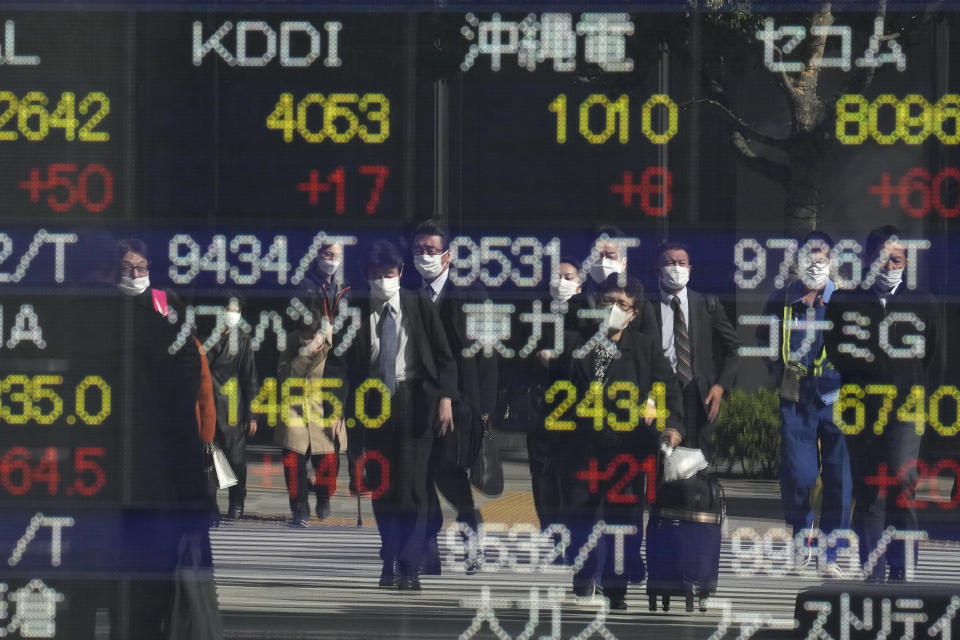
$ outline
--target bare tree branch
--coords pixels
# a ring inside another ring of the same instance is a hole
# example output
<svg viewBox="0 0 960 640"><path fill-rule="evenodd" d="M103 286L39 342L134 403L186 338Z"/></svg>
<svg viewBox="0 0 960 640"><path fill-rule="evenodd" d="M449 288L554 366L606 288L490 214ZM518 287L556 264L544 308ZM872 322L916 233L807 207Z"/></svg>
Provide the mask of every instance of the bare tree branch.
<svg viewBox="0 0 960 640"><path fill-rule="evenodd" d="M738 131L734 131L731 135L732 143L741 163L749 168L766 176L785 187L786 183L788 170L786 166L770 158L757 153L750 145L749 141Z"/></svg>
<svg viewBox="0 0 960 640"><path fill-rule="evenodd" d="M747 138L775 148L782 149L786 147L787 141L783 139L774 137L761 133L737 115L729 108L717 100L712 98L702 98L681 103L679 106L685 108L693 104L701 104L711 106L724 116L726 120L732 124L735 130Z"/></svg>

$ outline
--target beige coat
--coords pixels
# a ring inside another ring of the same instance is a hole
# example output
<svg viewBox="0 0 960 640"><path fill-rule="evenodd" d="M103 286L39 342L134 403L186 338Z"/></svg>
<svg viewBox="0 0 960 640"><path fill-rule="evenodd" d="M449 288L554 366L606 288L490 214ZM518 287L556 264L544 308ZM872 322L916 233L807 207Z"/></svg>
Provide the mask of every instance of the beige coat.
<svg viewBox="0 0 960 640"><path fill-rule="evenodd" d="M291 385L287 397L287 402L283 402L283 381L279 391L281 404L280 415L276 429L274 441L278 446L304 454L309 448L311 455L317 455L335 452L332 424L324 426L323 391L321 387L327 354L332 347L332 332L328 324L322 345L318 351L309 355L302 349L290 360L287 379L304 379L304 385ZM346 451L346 442L342 441L340 449ZM305 399L301 401L299 397L301 393ZM326 423L333 422L327 417Z"/></svg>

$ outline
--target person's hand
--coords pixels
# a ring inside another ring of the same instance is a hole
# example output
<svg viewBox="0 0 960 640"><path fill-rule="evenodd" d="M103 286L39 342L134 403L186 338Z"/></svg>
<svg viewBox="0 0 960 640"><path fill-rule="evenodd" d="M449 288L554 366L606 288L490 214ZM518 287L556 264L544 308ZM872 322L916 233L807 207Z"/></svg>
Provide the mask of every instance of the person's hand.
<svg viewBox="0 0 960 640"><path fill-rule="evenodd" d="M442 436L448 432L452 432L454 428L451 397L444 397L440 399L437 411L437 435Z"/></svg>
<svg viewBox="0 0 960 640"><path fill-rule="evenodd" d="M549 367L549 361L555 357L554 351L545 349L537 352L537 357L538 361L541 365L545 367Z"/></svg>
<svg viewBox="0 0 960 640"><path fill-rule="evenodd" d="M256 420L249 420L247 427L247 433L250 438L255 435L257 431L257 424L258 424Z"/></svg>
<svg viewBox="0 0 960 640"><path fill-rule="evenodd" d="M306 346L310 355L316 355L322 349L323 343L323 339L322 335L319 331L307 344Z"/></svg>
<svg viewBox="0 0 960 640"><path fill-rule="evenodd" d="M652 426L656 420L657 414L657 409L655 401L652 398L648 398L645 405L644 414L644 421L647 426Z"/></svg>
<svg viewBox="0 0 960 640"><path fill-rule="evenodd" d="M720 404L724 390L722 386L718 385L713 385L710 389L705 401L705 406L707 410L708 421L713 422L719 411Z"/></svg>
<svg viewBox="0 0 960 640"><path fill-rule="evenodd" d="M341 416L333 422L332 427L332 434L334 439L339 439L341 443L341 448L345 441L346 432L345 423L343 417Z"/></svg>
<svg viewBox="0 0 960 640"><path fill-rule="evenodd" d="M670 447L675 447L679 445L682 440L682 436L677 430L670 428L664 430L662 437L662 439L668 443Z"/></svg>

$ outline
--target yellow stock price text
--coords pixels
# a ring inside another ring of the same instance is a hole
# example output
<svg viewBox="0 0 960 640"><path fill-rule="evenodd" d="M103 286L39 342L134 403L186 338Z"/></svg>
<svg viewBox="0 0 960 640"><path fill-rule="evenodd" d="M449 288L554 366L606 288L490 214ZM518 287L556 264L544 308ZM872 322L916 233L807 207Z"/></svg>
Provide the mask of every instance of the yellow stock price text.
<svg viewBox="0 0 960 640"><path fill-rule="evenodd" d="M581 102L577 109L578 117L577 121L579 133L589 144L602 144L614 137L621 144L628 144L630 137L631 108L629 95L623 94L613 100L602 94L591 94ZM665 144L678 133L678 105L666 94L656 94L646 100L640 110L640 125L642 134L653 144ZM559 94L548 106L549 111L556 114L556 141L563 145L567 140L568 118L568 102L566 94ZM658 108L666 111L667 123L661 132L654 128L654 113ZM591 113L601 114L602 126L591 122Z"/></svg>
<svg viewBox="0 0 960 640"><path fill-rule="evenodd" d="M0 91L0 141L17 141L21 136L28 141L43 141L57 129L62 129L65 141L78 140L84 142L105 142L110 140L110 133L98 129L102 122L110 112L110 99L101 91L88 92L78 103L74 92L63 92L55 107L43 92L31 91L18 98L12 91Z"/></svg>
<svg viewBox="0 0 960 640"><path fill-rule="evenodd" d="M59 420L64 413L65 404L73 403L73 411L65 417L66 424L75 424L78 420L83 424L90 426L100 425L111 413L111 388L100 376L88 375L73 388L61 389L64 377L55 375L8 375L0 380L0 421L14 426L33 422L43 425L50 425Z"/></svg>
<svg viewBox="0 0 960 640"><path fill-rule="evenodd" d="M943 144L950 145L960 144L960 94L945 94L933 105L923 95L913 94L900 98L890 94L881 94L871 101L859 94L845 94L840 97L836 104L836 137L842 144L851 145L862 144L869 138L882 145L890 145L899 141L913 145L921 144L932 134ZM887 126L881 124L885 110L891 117Z"/></svg>
<svg viewBox="0 0 960 640"><path fill-rule="evenodd" d="M928 424L941 436L953 436L960 432L960 391L954 386L941 386L928 396L925 387L918 385L913 386L907 396L897 404L898 388L893 385L869 385L863 386L849 384L841 387L838 399L834 405L834 423L847 435L857 435L867 427L867 401L880 404L877 417L872 426L873 434L882 435L892 413L899 422L913 423L917 434L922 434ZM949 406L952 402L953 422L946 425L941 418Z"/></svg>
<svg viewBox="0 0 960 640"><path fill-rule="evenodd" d="M597 431L601 431L605 426L615 431L627 432L636 428L644 418L647 398L640 398L639 389L634 383L623 381L613 382L605 386L599 382L592 382L583 397L577 402L578 390L572 382L560 379L550 386L545 393L545 399L548 404L559 402L544 420L546 430L565 431L572 431L576 429L576 420L563 419L565 414L573 407L577 417L592 420L592 426ZM656 428L662 432L665 428L669 412L666 408L666 389L663 382L655 382L649 396L656 404ZM605 400L613 402L614 407L608 410L604 403Z"/></svg>
<svg viewBox="0 0 960 640"><path fill-rule="evenodd" d="M292 142L296 133L308 143L319 143L329 140L334 143L347 143L357 137L365 143L382 143L390 136L390 101L383 93L356 94L352 93L332 93L325 96L319 93L309 93L296 104L292 93L283 93L266 120L267 128L281 131L285 142Z"/></svg>
<svg viewBox="0 0 960 640"><path fill-rule="evenodd" d="M343 380L336 378L308 379L300 377L289 377L279 384L275 378L265 378L255 397L250 400L250 413L266 415L267 425L275 427L280 419L287 427L305 427L309 422L316 421L321 427L330 427L338 420L344 417L344 407L334 391L343 387ZM379 428L390 416L390 393L380 379L371 378L358 385L353 394L353 417L346 418L346 426L352 427L358 424L369 429ZM240 399L239 386L236 378L231 378L219 389L228 399L228 424L236 425L239 419ZM371 405L379 408L373 410Z"/></svg>

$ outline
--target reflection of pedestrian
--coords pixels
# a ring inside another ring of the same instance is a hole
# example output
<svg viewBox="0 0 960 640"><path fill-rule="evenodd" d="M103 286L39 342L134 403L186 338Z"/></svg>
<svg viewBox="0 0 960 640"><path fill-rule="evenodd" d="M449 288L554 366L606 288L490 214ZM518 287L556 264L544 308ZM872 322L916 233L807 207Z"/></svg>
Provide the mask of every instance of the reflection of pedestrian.
<svg viewBox="0 0 960 640"><path fill-rule="evenodd" d="M561 464L565 470L566 522L570 531L571 559L578 556L599 521L611 525L633 525L638 531L628 538L627 553L639 549L642 538L644 496L639 483L618 483L627 468L640 465L647 456L656 454L659 435L654 426L654 416L649 413L644 416L636 409L650 393L655 382L665 383L667 396L677 403L680 392L675 376L658 342L646 334L626 328L636 317L643 303L643 289L639 282L630 277L622 287L614 274L596 288L598 309L609 310L609 318L604 321L608 339L598 344L585 355L572 361L570 377L577 389L577 398L591 398L600 406L611 392L619 398L616 429L607 416L587 415L579 411L575 431L567 432L568 456ZM596 578L613 609L625 609L627 584L634 570L624 565L619 572L612 536L602 535L597 546L574 576L573 587L577 596L593 596ZM672 414L661 436L675 447L682 439L682 414ZM602 474L607 470L615 470L617 474L601 477L589 473ZM636 562L638 556L631 556L630 563Z"/></svg>
<svg viewBox="0 0 960 640"><path fill-rule="evenodd" d="M342 411L337 416L331 413L330 405L324 405L319 387L325 377L325 369L332 346L332 327L317 322L302 327L286 353L281 356L278 378L280 384L290 378L300 379L304 397L303 403L298 405L291 403L291 411L279 422L275 432L275 442L283 448L283 464L292 515L291 526L307 528L310 515L308 497L312 483L316 495L315 512L321 520L330 514L330 496L333 488L327 479L337 476L340 449L346 449L346 436ZM317 482L311 483L306 472L308 458L313 467Z"/></svg>
<svg viewBox="0 0 960 640"><path fill-rule="evenodd" d="M869 289L838 291L830 302L827 317L834 325L827 342L828 352L846 384L856 385L863 391L869 385L892 385L896 390L896 407L909 397L915 385L925 388L934 383L933 365L938 346L937 305L933 295L923 291L910 291L903 282L903 271L910 267L904 246L896 241L901 231L887 224L871 231L865 242L866 265L880 265L874 285ZM879 422L879 404L870 404L871 397L879 401L883 396L872 394L865 397L866 410L862 431L849 439L854 487L853 528L859 537L861 558L865 563L871 552L875 551L885 528L892 525L899 530L918 530L918 520L913 500L918 470L912 462L919 457L921 437L915 424L901 420L899 411L884 411L885 418ZM905 546L902 540L891 542L867 577L874 580L903 580L905 576ZM894 485L885 486L882 464ZM874 434L874 424L882 424L882 434ZM880 329L885 321L888 326L886 332ZM852 325L855 331L844 330Z"/></svg>
<svg viewBox="0 0 960 640"><path fill-rule="evenodd" d="M216 403L216 429L215 442L225 454L238 482L228 490L229 499L227 517L234 519L243 515L246 492L247 462L246 437L255 435L257 428L257 422L250 405L258 390L258 377L249 333L238 328L243 306L241 299L229 296L224 307L225 328L217 342L207 351L207 358L211 372Z"/></svg>
<svg viewBox="0 0 960 640"><path fill-rule="evenodd" d="M832 240L824 233L812 232L801 243L799 279L784 289L777 290L769 297L764 314L779 318L780 330L779 358L769 365L780 382L781 453L782 459L780 478L782 503L786 520L796 534L813 527L815 515L810 503L810 494L819 476L822 483L822 499L819 528L823 533L818 543L823 548L830 532L850 527L851 484L849 455L843 434L833 422L833 407L840 385L840 378L824 345L824 332L796 323L824 319L828 305L838 293L836 286L829 278L829 256ZM827 546L825 554L828 566L819 568L829 577L844 577L836 562L837 546ZM798 559L801 564L810 564L814 557L814 548L809 545ZM765 331L759 331L762 343L768 340Z"/></svg>
<svg viewBox="0 0 960 640"><path fill-rule="evenodd" d="M709 461L712 456L714 423L724 392L732 387L738 369L740 341L722 306L715 296L702 294L687 287L692 268L691 256L687 247L679 243L665 243L660 246L657 271L660 283L660 291L654 309L660 331L662 348L673 369L677 374L684 398L685 446L701 449Z"/></svg>
<svg viewBox="0 0 960 640"><path fill-rule="evenodd" d="M106 320L117 323L117 336L131 375L127 381L132 400L129 410L130 490L131 499L123 514L124 563L131 579L129 629L121 630L121 637L164 638L173 602L175 572L180 559L181 544L188 540L201 558L202 565L208 568L212 563L207 535L206 490L204 485L202 449L196 421L197 395L200 383L200 354L191 338L171 355L169 347L176 343L179 328L164 317L166 294L149 287L149 253L144 242L132 238L118 244L118 288L124 294Z"/></svg>
<svg viewBox="0 0 960 640"><path fill-rule="evenodd" d="M457 393L457 367L449 348L437 309L425 296L399 288L404 258L391 242L378 241L371 249L365 268L370 291L369 301L361 307L361 327L351 346L350 357L353 389L365 379L378 378L389 391L390 412L387 421L375 429L368 429L366 437L367 453L382 455L388 463L380 468L368 465L368 487L384 487L384 492L372 500L381 542L382 573L379 586L410 590L420 590L418 575L428 528L428 507L433 489L427 479L429 460L435 435L442 436L453 428L452 399ZM389 477L381 473L389 468Z"/></svg>

